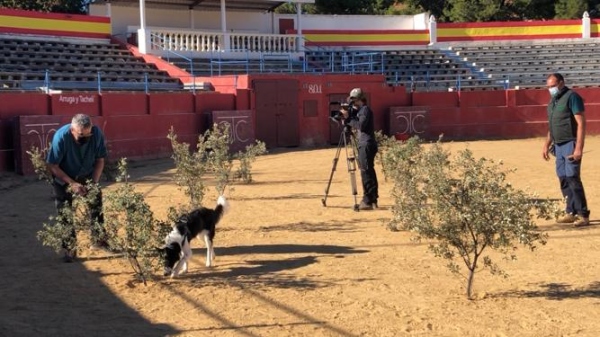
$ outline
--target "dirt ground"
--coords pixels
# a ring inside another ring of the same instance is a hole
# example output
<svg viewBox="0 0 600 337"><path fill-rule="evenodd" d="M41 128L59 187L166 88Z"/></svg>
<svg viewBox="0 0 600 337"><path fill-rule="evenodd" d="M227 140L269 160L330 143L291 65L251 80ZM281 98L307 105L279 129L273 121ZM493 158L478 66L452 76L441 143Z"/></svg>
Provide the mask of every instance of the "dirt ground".
<svg viewBox="0 0 600 337"><path fill-rule="evenodd" d="M445 262L428 252L427 245L414 243L408 232L389 232L385 224L391 215L390 183L386 183L380 170L380 209L355 213L343 154L334 178L326 208L321 203L336 149L294 149L270 154L259 158L253 168L255 182L249 185L237 184L227 193L232 208L219 225L215 241L215 267L204 267L205 249L199 240L193 243L194 254L188 274L176 279L159 278L145 286L135 281L130 268L122 258L83 250L77 263L63 264L59 256L38 242L35 234L54 211L50 188L46 183L8 174L2 175L0 189L0 260L4 275L0 280L0 336L499 336L600 336L600 150L600 137L587 137L583 178L591 211L592 226L578 229L545 221L538 223L549 235L548 244L533 252L519 248L516 262L498 261L511 277L504 279L481 272L475 278L475 300L465 299L464 281L446 270ZM541 160L542 139L448 143L454 149L469 147L476 155L503 161L519 170L508 179L516 186L538 192L543 197L560 198L552 163ZM165 217L167 206L185 202L185 198L173 183L173 162L166 159L131 163L130 172L138 189L145 194L157 217ZM205 200L209 206L217 198L211 186Z"/></svg>

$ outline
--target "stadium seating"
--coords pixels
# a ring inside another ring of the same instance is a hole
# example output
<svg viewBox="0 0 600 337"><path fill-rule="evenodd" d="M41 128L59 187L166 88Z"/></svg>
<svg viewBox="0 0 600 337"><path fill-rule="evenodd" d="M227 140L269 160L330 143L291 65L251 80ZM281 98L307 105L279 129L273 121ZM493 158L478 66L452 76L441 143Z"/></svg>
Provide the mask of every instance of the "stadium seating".
<svg viewBox="0 0 600 337"><path fill-rule="evenodd" d="M528 42L505 43L465 43L442 48L401 49L392 51L339 51L309 50L302 61L294 61L285 57L262 57L258 60L247 59L241 60L228 60L219 58L186 60L173 58L170 62L189 72L199 76L209 76L252 73L288 72L365 74L384 74L389 85L403 85L412 90L442 91L463 90L494 90L510 88L542 88L549 73L560 72L565 75L570 86L577 87L596 86L597 78L600 73L600 43L582 42Z"/></svg>
<svg viewBox="0 0 600 337"><path fill-rule="evenodd" d="M574 87L597 86L597 79L600 74L600 43L584 42L548 42L541 43L519 42L496 44L476 44L457 46L452 46L449 52L449 56L454 57L481 71L486 76L491 79L506 80L510 81L510 87L529 88L540 88L545 87L545 80L548 74L555 72L559 72L565 75L568 84Z"/></svg>
<svg viewBox="0 0 600 337"><path fill-rule="evenodd" d="M169 77L167 73L159 70L153 65L145 63L142 59L134 57L128 50L122 49L119 45L107 43L79 43L59 41L15 38L0 35L0 89L8 90L13 89L29 90L39 88L62 90L92 90L100 88L107 90L177 90L182 88L181 82L177 79Z"/></svg>

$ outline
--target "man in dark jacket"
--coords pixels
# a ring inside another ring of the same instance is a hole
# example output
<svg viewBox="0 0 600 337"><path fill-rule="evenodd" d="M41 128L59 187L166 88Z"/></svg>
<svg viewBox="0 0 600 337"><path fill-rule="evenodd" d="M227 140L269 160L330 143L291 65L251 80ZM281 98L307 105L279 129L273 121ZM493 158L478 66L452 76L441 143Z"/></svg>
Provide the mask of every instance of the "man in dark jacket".
<svg viewBox="0 0 600 337"><path fill-rule="evenodd" d="M562 194L566 201L566 210L565 215L557 219L557 223L570 223L576 227L589 225L589 213L583 185L580 176L585 136L586 121L584 113L584 104L581 96L566 86L562 75L558 73L547 76L547 84L551 97L547 108L549 125L549 130L544 145L542 155L545 160L549 160L550 149L554 149L556 172L559 179Z"/></svg>
<svg viewBox="0 0 600 337"><path fill-rule="evenodd" d="M358 160L360 168L363 191L363 197L359 207L360 210L372 210L374 206L377 207L378 197L378 183L374 163L375 156L378 150L377 144L374 131L374 120L373 113L367 105L366 97L360 88L354 88L350 93L350 99L354 108L358 110L356 117L349 116L348 111L342 110L345 119L345 123L358 131Z"/></svg>

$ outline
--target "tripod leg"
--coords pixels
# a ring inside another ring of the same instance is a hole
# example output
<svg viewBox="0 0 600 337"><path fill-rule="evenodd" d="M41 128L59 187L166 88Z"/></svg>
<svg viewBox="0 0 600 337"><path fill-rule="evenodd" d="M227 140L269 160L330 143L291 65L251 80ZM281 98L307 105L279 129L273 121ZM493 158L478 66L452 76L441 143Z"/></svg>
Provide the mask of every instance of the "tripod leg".
<svg viewBox="0 0 600 337"><path fill-rule="evenodd" d="M342 137L344 136L343 131L333 160L332 170L331 170L327 186L325 190L325 194L321 201L323 206L326 207L326 203L330 188L334 174L336 170L337 164L338 163L342 145L343 145L342 141L343 141Z"/></svg>
<svg viewBox="0 0 600 337"><path fill-rule="evenodd" d="M358 190L357 192L356 174L356 170L357 164L355 147L352 135L350 135L351 139L349 145L346 141L346 138L344 138L345 148L346 153L348 170L350 177L351 186L352 194L354 198L354 210L359 212L359 206L357 202L357 198ZM351 153L348 152L348 146L352 147L351 148Z"/></svg>

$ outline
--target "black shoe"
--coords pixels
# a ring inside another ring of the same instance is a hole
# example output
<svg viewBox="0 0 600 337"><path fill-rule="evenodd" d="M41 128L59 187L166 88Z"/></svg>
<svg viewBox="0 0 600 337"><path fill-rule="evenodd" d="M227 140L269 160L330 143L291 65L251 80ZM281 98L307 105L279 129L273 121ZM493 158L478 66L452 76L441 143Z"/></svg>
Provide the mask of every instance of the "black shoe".
<svg viewBox="0 0 600 337"><path fill-rule="evenodd" d="M359 210L373 210L373 205L369 203L367 203L363 201L362 200L359 206Z"/></svg>
<svg viewBox="0 0 600 337"><path fill-rule="evenodd" d="M97 241L93 243L92 243L89 248L94 251L102 251L108 253L113 253L115 252L106 241Z"/></svg>
<svg viewBox="0 0 600 337"><path fill-rule="evenodd" d="M75 261L76 257L76 250L65 250L62 260L66 263L71 263Z"/></svg>

